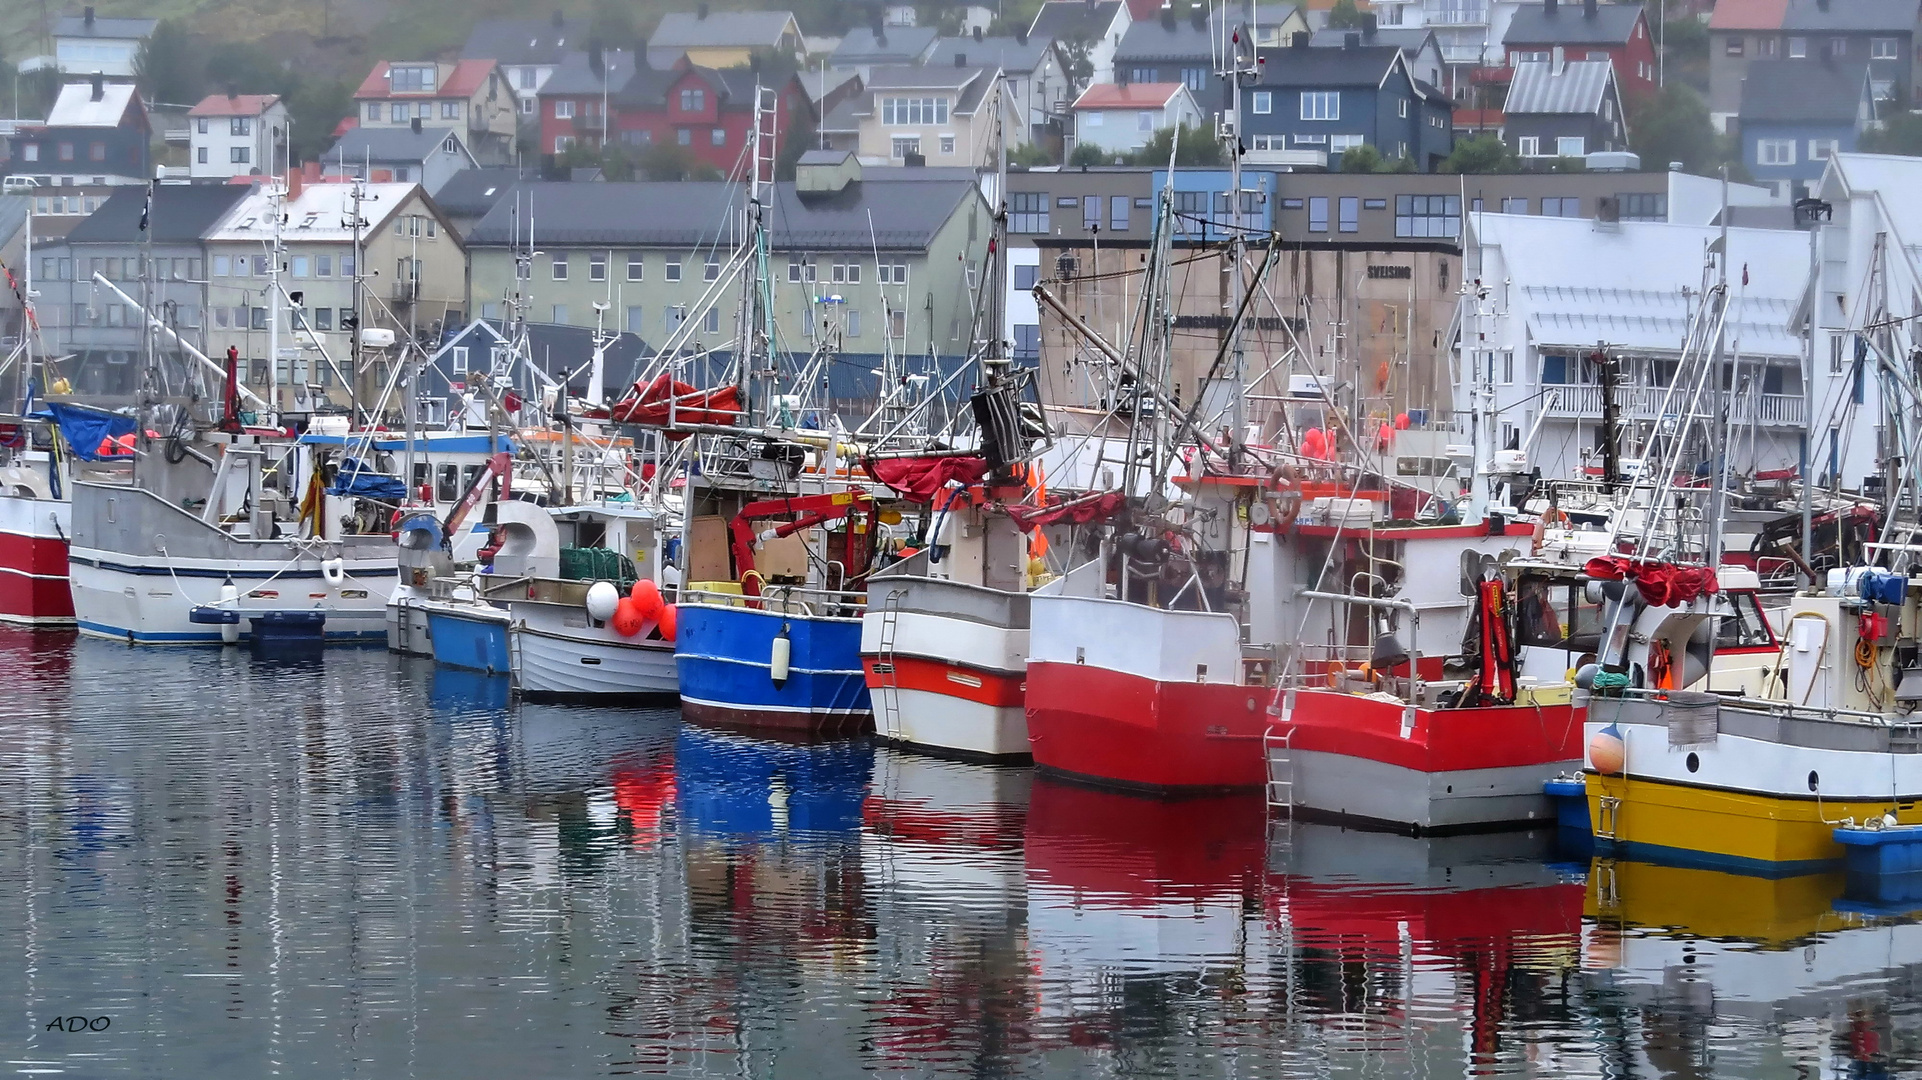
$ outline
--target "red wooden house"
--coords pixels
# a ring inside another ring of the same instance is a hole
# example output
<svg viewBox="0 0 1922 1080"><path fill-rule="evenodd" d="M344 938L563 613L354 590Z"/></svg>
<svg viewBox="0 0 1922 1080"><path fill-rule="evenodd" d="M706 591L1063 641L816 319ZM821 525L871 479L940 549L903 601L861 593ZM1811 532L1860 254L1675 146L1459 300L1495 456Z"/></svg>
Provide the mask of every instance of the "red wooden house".
<svg viewBox="0 0 1922 1080"><path fill-rule="evenodd" d="M1553 62L1610 58L1622 97L1628 101L1643 101L1657 91L1657 56L1643 4L1637 3L1599 3L1595 0L1567 3L1556 0L1518 4L1502 40L1507 64L1533 60Z"/></svg>

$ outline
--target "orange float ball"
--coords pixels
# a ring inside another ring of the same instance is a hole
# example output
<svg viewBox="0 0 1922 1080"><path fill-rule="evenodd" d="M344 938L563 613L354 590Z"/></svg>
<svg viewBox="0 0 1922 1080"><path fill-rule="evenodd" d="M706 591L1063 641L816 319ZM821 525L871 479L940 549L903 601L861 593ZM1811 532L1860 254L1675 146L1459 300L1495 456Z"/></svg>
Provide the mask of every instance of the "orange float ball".
<svg viewBox="0 0 1922 1080"><path fill-rule="evenodd" d="M1626 756L1626 745L1618 729L1613 724L1596 732L1589 740L1587 749L1590 766L1601 775L1619 775L1624 771Z"/></svg>
<svg viewBox="0 0 1922 1080"><path fill-rule="evenodd" d="M624 597L619 600L614 614L608 623L616 633L624 637L633 637L641 631L646 621L640 611L639 606L632 597Z"/></svg>
<svg viewBox="0 0 1922 1080"><path fill-rule="evenodd" d="M658 584L649 579L642 579L635 582L629 595L637 605L644 620L657 621L664 603Z"/></svg>
<svg viewBox="0 0 1922 1080"><path fill-rule="evenodd" d="M677 606L670 604L664 606L658 618L658 626L660 635L663 640L670 642L675 642L677 634Z"/></svg>

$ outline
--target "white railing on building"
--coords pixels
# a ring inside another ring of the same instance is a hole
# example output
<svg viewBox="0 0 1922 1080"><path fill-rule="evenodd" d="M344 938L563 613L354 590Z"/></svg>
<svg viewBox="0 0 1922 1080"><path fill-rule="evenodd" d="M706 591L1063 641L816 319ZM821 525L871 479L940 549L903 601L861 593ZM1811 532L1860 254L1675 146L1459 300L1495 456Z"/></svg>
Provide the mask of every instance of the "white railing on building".
<svg viewBox="0 0 1922 1080"><path fill-rule="evenodd" d="M1745 395L1736 401L1734 417L1738 423L1753 420L1762 424L1798 426L1806 423L1806 406L1801 395L1779 394ZM1545 412L1549 417L1600 420L1602 413L1602 396L1600 386L1569 384L1544 386L1545 397L1552 396ZM1659 387L1629 386L1617 388L1617 402L1622 418L1632 420L1654 420L1666 390Z"/></svg>

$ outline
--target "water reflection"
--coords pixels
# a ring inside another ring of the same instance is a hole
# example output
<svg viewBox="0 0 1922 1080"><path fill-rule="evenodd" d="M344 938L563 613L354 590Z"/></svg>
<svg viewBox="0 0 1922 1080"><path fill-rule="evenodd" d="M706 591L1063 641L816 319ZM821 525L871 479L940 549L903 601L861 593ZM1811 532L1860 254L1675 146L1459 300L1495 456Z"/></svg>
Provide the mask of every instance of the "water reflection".
<svg viewBox="0 0 1922 1080"><path fill-rule="evenodd" d="M1463 1075L1755 1077L1912 1074L1922 1067L1922 925L1910 913L1848 899L1834 876L1771 882L1625 863L1562 865L1537 833L1419 840L1310 824L1269 826L1259 799L1145 800L884 749L863 740L788 743L685 725L674 712L518 705L498 680L369 652L329 653L320 664L264 664L237 650L168 652L0 630L0 657L17 676L0 708L0 1035L14 1068L78 1076L473 1075L1244 1077ZM111 1030L72 1037L45 1026L62 1015L113 1016Z"/></svg>

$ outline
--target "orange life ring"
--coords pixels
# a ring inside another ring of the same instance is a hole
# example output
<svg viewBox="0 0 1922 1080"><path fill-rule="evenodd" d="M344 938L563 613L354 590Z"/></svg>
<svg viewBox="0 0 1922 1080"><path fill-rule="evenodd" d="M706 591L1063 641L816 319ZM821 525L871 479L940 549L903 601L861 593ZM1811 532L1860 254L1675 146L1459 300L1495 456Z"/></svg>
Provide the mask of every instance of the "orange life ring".
<svg viewBox="0 0 1922 1080"><path fill-rule="evenodd" d="M1662 641L1652 641L1649 648L1648 659L1648 669L1651 686L1658 689L1676 689L1673 685L1673 667L1668 645Z"/></svg>
<svg viewBox="0 0 1922 1080"><path fill-rule="evenodd" d="M1270 525L1275 532L1282 532L1292 526L1298 517L1302 503L1302 496L1298 477L1292 465L1282 464L1276 468L1270 478L1271 491L1264 498L1270 510Z"/></svg>

